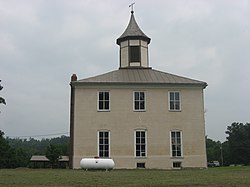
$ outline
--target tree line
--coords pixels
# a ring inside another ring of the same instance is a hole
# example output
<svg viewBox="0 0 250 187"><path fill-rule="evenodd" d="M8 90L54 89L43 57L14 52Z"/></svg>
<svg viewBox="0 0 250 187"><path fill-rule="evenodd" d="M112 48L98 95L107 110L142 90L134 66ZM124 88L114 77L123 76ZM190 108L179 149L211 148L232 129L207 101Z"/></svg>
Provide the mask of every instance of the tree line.
<svg viewBox="0 0 250 187"><path fill-rule="evenodd" d="M63 136L50 139L45 139L39 140L32 138L28 139L10 138L4 138L4 134L0 129L0 168L10 168L25 167L29 167L30 162L30 158L34 155L46 155L47 157L50 161L52 166L56 166L58 159L63 155L68 156L69 154L69 137L67 136Z"/></svg>

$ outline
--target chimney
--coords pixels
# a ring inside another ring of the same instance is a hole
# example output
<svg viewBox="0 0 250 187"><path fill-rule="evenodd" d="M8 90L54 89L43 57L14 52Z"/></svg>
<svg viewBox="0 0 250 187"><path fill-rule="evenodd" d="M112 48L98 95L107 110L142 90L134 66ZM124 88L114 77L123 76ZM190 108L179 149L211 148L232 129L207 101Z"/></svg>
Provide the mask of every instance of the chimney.
<svg viewBox="0 0 250 187"><path fill-rule="evenodd" d="M73 81L77 81L77 75L75 74L74 73L71 77L71 83Z"/></svg>

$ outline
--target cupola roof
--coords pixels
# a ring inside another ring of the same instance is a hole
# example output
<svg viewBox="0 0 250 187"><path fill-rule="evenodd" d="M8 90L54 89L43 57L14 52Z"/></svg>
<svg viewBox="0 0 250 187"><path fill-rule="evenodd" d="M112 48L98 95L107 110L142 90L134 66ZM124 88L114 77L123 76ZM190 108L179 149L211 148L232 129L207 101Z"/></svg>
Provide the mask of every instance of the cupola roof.
<svg viewBox="0 0 250 187"><path fill-rule="evenodd" d="M139 27L135 19L134 15L134 11L131 11L131 15L129 23L126 29L122 35L117 39L116 43L117 43L119 46L121 42L126 40L133 39L140 39L147 42L149 44L151 39L146 35L143 32Z"/></svg>

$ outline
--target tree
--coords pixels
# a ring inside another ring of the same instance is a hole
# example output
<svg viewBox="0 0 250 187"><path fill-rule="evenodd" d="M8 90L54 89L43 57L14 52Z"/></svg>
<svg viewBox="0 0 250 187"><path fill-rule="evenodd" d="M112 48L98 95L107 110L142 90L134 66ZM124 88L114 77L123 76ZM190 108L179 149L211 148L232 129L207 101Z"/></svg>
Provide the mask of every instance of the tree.
<svg viewBox="0 0 250 187"><path fill-rule="evenodd" d="M7 140L3 137L4 133L0 130L0 168L13 168L27 166L27 156L22 149L16 149L10 146Z"/></svg>
<svg viewBox="0 0 250 187"><path fill-rule="evenodd" d="M218 142L211 140L213 139L206 138L206 144L207 158L208 162L215 161L220 161L221 163L221 143L220 141L216 141Z"/></svg>
<svg viewBox="0 0 250 187"><path fill-rule="evenodd" d="M226 135L227 133L228 135L227 139L228 141L229 155L230 162L234 164L239 164L250 165L250 123L246 123L245 125L242 123L235 122L231 124L233 125L227 127Z"/></svg>
<svg viewBox="0 0 250 187"><path fill-rule="evenodd" d="M59 159L60 159L62 155L61 154L61 150L59 146L57 145L51 144L47 147L46 156L49 160L51 164L52 168L58 167Z"/></svg>
<svg viewBox="0 0 250 187"><path fill-rule="evenodd" d="M4 98L0 96L0 105L1 103L6 105L6 102ZM3 87L0 83L0 92L3 88ZM1 79L0 82L1 84Z"/></svg>

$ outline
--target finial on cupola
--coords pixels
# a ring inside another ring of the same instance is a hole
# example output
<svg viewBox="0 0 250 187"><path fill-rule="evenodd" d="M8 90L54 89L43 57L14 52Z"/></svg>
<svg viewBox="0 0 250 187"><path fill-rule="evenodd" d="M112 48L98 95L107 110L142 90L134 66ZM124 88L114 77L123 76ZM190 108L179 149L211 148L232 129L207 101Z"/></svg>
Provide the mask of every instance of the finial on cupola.
<svg viewBox="0 0 250 187"><path fill-rule="evenodd" d="M131 6L131 12L133 15L134 12L133 7L135 3L135 2L129 5L130 8Z"/></svg>

